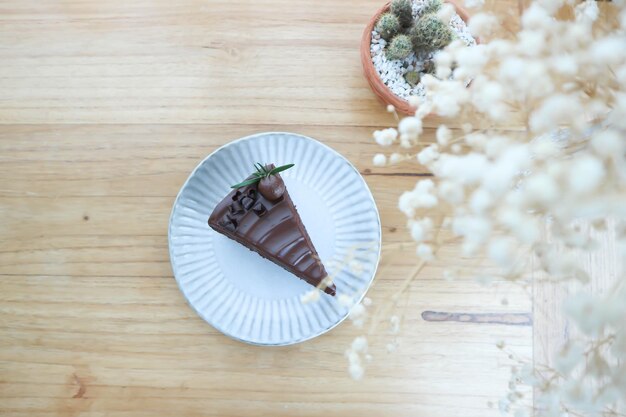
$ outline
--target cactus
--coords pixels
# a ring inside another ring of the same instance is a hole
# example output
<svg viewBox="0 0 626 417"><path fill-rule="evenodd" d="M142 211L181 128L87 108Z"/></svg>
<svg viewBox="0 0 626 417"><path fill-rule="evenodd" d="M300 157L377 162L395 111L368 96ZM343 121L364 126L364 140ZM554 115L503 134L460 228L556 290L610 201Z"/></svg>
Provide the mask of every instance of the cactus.
<svg viewBox="0 0 626 417"><path fill-rule="evenodd" d="M431 13L435 13L441 9L442 5L442 1L440 0L431 0L421 9L420 14L423 15L429 14Z"/></svg>
<svg viewBox="0 0 626 417"><path fill-rule="evenodd" d="M409 34L415 52L429 52L445 48L453 39L453 33L449 26L438 19L437 15L432 13L423 16L417 20L413 28L412 27Z"/></svg>
<svg viewBox="0 0 626 417"><path fill-rule="evenodd" d="M420 73L416 71L409 71L411 72L407 72L404 76L405 79L409 85L413 86L417 85L420 81L421 77Z"/></svg>
<svg viewBox="0 0 626 417"><path fill-rule="evenodd" d="M377 23L376 27L376 31L381 35L381 37L387 41L391 40L400 30L400 23L398 17L391 13L384 13L380 18Z"/></svg>
<svg viewBox="0 0 626 417"><path fill-rule="evenodd" d="M402 59L407 57L412 51L412 43L410 39L407 35L401 34L395 36L392 40L390 44L387 48L386 54L388 59Z"/></svg>
<svg viewBox="0 0 626 417"><path fill-rule="evenodd" d="M423 65L422 69L424 73L429 74L434 74L436 69L436 67L435 62L431 59L424 62Z"/></svg>
<svg viewBox="0 0 626 417"><path fill-rule="evenodd" d="M391 12L398 17L401 26L405 28L409 28L413 24L412 7L412 0L393 0L391 4Z"/></svg>

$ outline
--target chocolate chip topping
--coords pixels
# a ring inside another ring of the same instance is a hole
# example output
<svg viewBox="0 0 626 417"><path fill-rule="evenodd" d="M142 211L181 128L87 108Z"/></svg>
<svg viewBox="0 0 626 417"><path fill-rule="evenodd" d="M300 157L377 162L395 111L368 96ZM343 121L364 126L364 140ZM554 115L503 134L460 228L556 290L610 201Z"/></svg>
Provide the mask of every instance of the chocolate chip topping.
<svg viewBox="0 0 626 417"><path fill-rule="evenodd" d="M254 213L261 217L266 214L267 210L265 206L260 202L257 202L254 206L252 210L254 211Z"/></svg>
<svg viewBox="0 0 626 417"><path fill-rule="evenodd" d="M229 209L230 213L235 215L243 213L244 209L244 208L240 202L236 201L229 206Z"/></svg>
<svg viewBox="0 0 626 417"><path fill-rule="evenodd" d="M246 210L249 210L254 204L254 200L248 197L244 197L241 199L241 203Z"/></svg>

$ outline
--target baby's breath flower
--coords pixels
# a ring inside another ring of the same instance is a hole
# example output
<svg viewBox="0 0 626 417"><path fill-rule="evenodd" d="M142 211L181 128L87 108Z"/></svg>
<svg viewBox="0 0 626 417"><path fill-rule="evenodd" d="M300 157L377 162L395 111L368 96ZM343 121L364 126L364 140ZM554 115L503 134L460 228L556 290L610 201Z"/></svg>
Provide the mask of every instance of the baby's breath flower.
<svg viewBox="0 0 626 417"><path fill-rule="evenodd" d="M604 166L600 160L592 156L582 156L577 158L573 161L569 170L569 180L568 178L569 189L573 192L577 194L589 193L595 189L600 185L606 174Z"/></svg>
<svg viewBox="0 0 626 417"><path fill-rule="evenodd" d="M578 344L570 343L565 349L561 351L559 355L556 359L555 366L557 370L563 374L569 374L575 367L579 366L584 354L584 348Z"/></svg>
<svg viewBox="0 0 626 417"><path fill-rule="evenodd" d="M626 141L624 141L624 137L619 134L616 130L606 130L597 134L592 138L591 143L592 147L597 154L603 157L611 157L623 155L626 148Z"/></svg>
<svg viewBox="0 0 626 417"><path fill-rule="evenodd" d="M357 327L361 328L364 324L367 314L365 306L361 303L353 306L350 312L349 317L353 324Z"/></svg>
<svg viewBox="0 0 626 417"><path fill-rule="evenodd" d="M392 164L396 164L402 161L403 159L402 155L398 153L392 153L389 158L389 163Z"/></svg>
<svg viewBox="0 0 626 417"><path fill-rule="evenodd" d="M485 37L491 35L498 24L498 20L496 16L492 14L488 13L477 13L471 17L469 23L468 27L473 36L478 37Z"/></svg>
<svg viewBox="0 0 626 417"><path fill-rule="evenodd" d="M373 164L376 166L385 166L387 161L386 158L387 157L383 154L376 154L373 159Z"/></svg>
<svg viewBox="0 0 626 417"><path fill-rule="evenodd" d="M515 253L516 248L514 242L511 238L503 237L499 237L494 239L489 243L488 254L489 258L497 265L503 268L510 267L514 259Z"/></svg>
<svg viewBox="0 0 626 417"><path fill-rule="evenodd" d="M344 306L349 308L353 306L354 304L354 299L346 294L340 293L338 296L338 300L340 304Z"/></svg>
<svg viewBox="0 0 626 417"><path fill-rule="evenodd" d="M462 185L455 181L446 180L442 181L438 189L440 197L445 201L451 204L459 204L463 201L464 195L464 189Z"/></svg>
<svg viewBox="0 0 626 417"><path fill-rule="evenodd" d="M489 192L481 188L477 188L472 194L470 200L469 205L472 211L476 214L481 214L485 212L494 202L493 196Z"/></svg>
<svg viewBox="0 0 626 417"><path fill-rule="evenodd" d="M536 29L542 30L553 23L552 17L550 16L546 10L537 3L532 3L524 12L522 16L522 26L526 29Z"/></svg>
<svg viewBox="0 0 626 417"><path fill-rule="evenodd" d="M320 297L320 292L318 289L314 289L309 291L302 295L300 299L302 303L306 304L307 303L318 301Z"/></svg>
<svg viewBox="0 0 626 417"><path fill-rule="evenodd" d="M530 364L513 366L507 395L499 404L501 411L520 417L529 415L523 404L529 391L521 386L532 385L539 414L548 416L579 415L613 416L626 414L623 408L616 407L626 390L626 321L626 289L612 289L599 296L573 290L590 281L589 275L580 262L599 247L598 231L615 237L616 257L626 259L626 47L626 0L614 0L601 9L593 0L533 0L522 14L520 32L490 41L486 38L505 31L496 30L500 22L490 13L473 12L468 29L483 38L480 45L468 48L458 38L432 57L437 65L436 77L427 73L421 80L427 95L409 99L417 109L415 116L401 120L397 132L376 131L375 141L383 146L415 147L424 131L422 120L431 112L460 126L459 138L455 140L450 129L443 124L436 129L436 143L412 152L392 153L388 161L395 163L412 155L434 175L434 180L419 180L414 188L401 194L397 207L406 215L411 238L417 243L416 259L431 260L450 232L459 239L463 256L489 259L499 273L482 272L474 279L483 286L502 278L528 285L525 269L530 261L554 283L572 282L572 294L562 306L578 340L569 342L554 363L554 368L533 369ZM364 353L356 352L358 345L349 347L350 372L360 378ZM356 325L364 323L366 312L363 304L358 304L350 317ZM452 280L461 273L449 267L442 272L445 280ZM562 7L576 19L562 19L555 17ZM445 5L438 16L446 21L450 6ZM390 319L392 334L400 322L396 315ZM387 164L385 155L376 155L379 167ZM386 345L390 352L397 348L395 338ZM608 22L598 16L610 9ZM502 305L509 305L509 297L500 295ZM502 351L508 348L504 343L497 344ZM511 352L508 359L518 361Z"/></svg>
<svg viewBox="0 0 626 417"><path fill-rule="evenodd" d="M418 136L422 133L422 123L420 119L416 117L406 117L401 120L399 124L398 129L401 134L405 135L412 140L416 140Z"/></svg>
<svg viewBox="0 0 626 417"><path fill-rule="evenodd" d="M560 193L558 183L550 176L546 174L537 174L525 181L525 189L528 201L535 201L540 204L547 205L554 202L558 199Z"/></svg>
<svg viewBox="0 0 626 417"><path fill-rule="evenodd" d="M447 146L452 139L452 132L448 127L444 125L440 125L437 129L436 134L436 138L439 145L443 146Z"/></svg>
<svg viewBox="0 0 626 417"><path fill-rule="evenodd" d="M480 8L484 4L484 0L465 0L464 2L465 6L471 9Z"/></svg>
<svg viewBox="0 0 626 417"><path fill-rule="evenodd" d="M355 338L352 344L352 350L356 352L363 352L367 350L368 345L367 340L365 337L361 336L356 338Z"/></svg>
<svg viewBox="0 0 626 417"><path fill-rule="evenodd" d="M419 162L423 165L427 165L433 162L438 158L439 154L438 149L436 145L430 145L422 150L422 151L418 153L417 158Z"/></svg>
<svg viewBox="0 0 626 417"><path fill-rule="evenodd" d="M444 269L443 274L443 278L447 281L451 281L455 280L458 276L458 271L455 269Z"/></svg>
<svg viewBox="0 0 626 417"><path fill-rule="evenodd" d="M453 4L448 3L444 3L439 10L438 12L437 10L437 15L438 19L442 21L443 23L448 24L450 21L455 12L454 6L451 5Z"/></svg>
<svg viewBox="0 0 626 417"><path fill-rule="evenodd" d="M416 252L418 257L425 261L432 261L434 258L434 254L431 246L427 244L421 243L417 246Z"/></svg>
<svg viewBox="0 0 626 417"><path fill-rule="evenodd" d="M374 132L374 136L375 140L379 145L384 146L389 146L395 142L398 136L397 130L393 128L390 128L382 130L378 130Z"/></svg>
<svg viewBox="0 0 626 417"><path fill-rule="evenodd" d="M354 259L349 262L349 267L352 272L357 275L361 275L364 271L363 264L357 260Z"/></svg>
<svg viewBox="0 0 626 417"><path fill-rule="evenodd" d="M396 334L399 332L400 326L400 319L397 315L393 315L390 319L391 328L390 331L392 334Z"/></svg>

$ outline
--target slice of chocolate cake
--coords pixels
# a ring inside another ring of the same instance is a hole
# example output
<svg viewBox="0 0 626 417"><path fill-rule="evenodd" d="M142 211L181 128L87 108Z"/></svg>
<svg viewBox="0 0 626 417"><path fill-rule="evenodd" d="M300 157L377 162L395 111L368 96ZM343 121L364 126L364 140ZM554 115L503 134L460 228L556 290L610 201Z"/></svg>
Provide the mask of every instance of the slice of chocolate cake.
<svg viewBox="0 0 626 417"><path fill-rule="evenodd" d="M209 226L218 232L236 241L287 270L301 279L331 295L335 296L336 290L334 283L327 286L324 280L328 275L291 199L279 172L292 167L292 164L276 168L273 164L264 166L257 163L257 171L241 183L233 186L233 190L216 206L208 220Z"/></svg>

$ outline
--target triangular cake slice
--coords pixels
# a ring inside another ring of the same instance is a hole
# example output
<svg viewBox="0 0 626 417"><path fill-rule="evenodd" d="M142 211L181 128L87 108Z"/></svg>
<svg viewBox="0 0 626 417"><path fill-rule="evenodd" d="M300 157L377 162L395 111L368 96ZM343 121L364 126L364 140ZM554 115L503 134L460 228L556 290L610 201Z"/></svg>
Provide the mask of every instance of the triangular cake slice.
<svg viewBox="0 0 626 417"><path fill-rule="evenodd" d="M285 269L311 285L319 288L328 294L335 296L336 290L334 283L327 286L324 280L328 275L311 240L279 173L268 174L275 168L273 164L264 166L258 165L257 171L226 196L214 209L208 220L209 226L218 232L236 241Z"/></svg>

